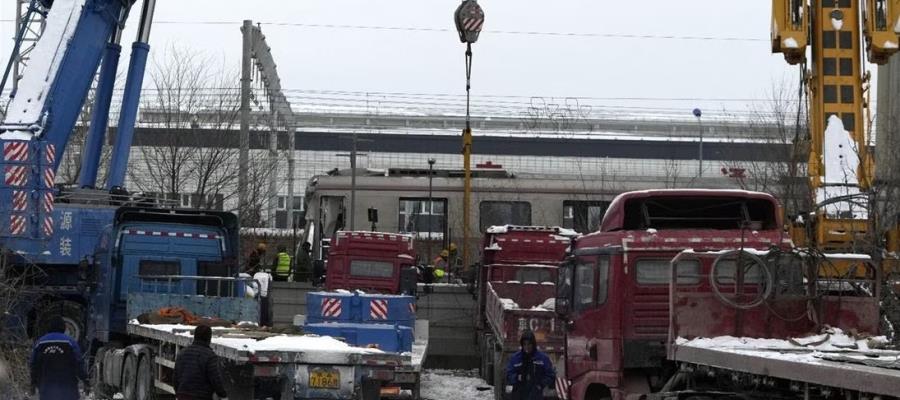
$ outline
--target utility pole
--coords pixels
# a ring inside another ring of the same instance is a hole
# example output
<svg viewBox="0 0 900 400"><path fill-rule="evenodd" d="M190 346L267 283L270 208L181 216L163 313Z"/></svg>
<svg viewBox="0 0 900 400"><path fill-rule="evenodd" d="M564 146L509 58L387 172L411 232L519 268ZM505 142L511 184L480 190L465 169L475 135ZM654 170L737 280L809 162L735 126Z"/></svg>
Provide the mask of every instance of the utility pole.
<svg viewBox="0 0 900 400"><path fill-rule="evenodd" d="M248 205L248 180L250 136L249 130L251 85L252 52L253 34L253 25L251 20L244 20L241 30L243 39L242 56L241 81L241 106L239 162L239 171L238 184L239 204L238 209L239 217L239 221L246 217Z"/></svg>
<svg viewBox="0 0 900 400"><path fill-rule="evenodd" d="M348 138L352 140L352 146L349 154L338 154L335 156L344 157L349 157L351 172L350 208L349 215L349 225L350 231L355 231L355 220L356 198L356 179L357 157L362 156L367 156L367 154L362 154L358 153L358 146L360 142L370 142L373 140L365 139L359 139L357 133Z"/></svg>
<svg viewBox="0 0 900 400"><path fill-rule="evenodd" d="M693 114L696 118L698 122L699 130L699 147L698 151L699 155L698 177L702 177L703 171L703 134L702 115L702 111L698 108L693 109Z"/></svg>
<svg viewBox="0 0 900 400"><path fill-rule="evenodd" d="M432 230L433 232L432 222L434 217L433 210L434 212L433 201L433 168L436 161L433 157L428 159L429 169L428 185L429 183L428 193L429 219L428 241L427 252L427 257L428 262L432 262L432 249L433 245L432 238Z"/></svg>
<svg viewBox="0 0 900 400"><path fill-rule="evenodd" d="M271 128L269 134L267 165L269 170L268 178L267 226L270 228L276 228L276 215L278 195L276 183L278 178L278 155L277 151L278 141L277 111L273 110L271 116Z"/></svg>
<svg viewBox="0 0 900 400"><path fill-rule="evenodd" d="M268 44L259 26L254 26L251 20L245 20L242 29L244 34L242 68L241 115L241 144L239 182L242 209L248 205L247 195L249 160L249 134L251 83L251 74L255 68L264 87L268 102L271 108L272 116L269 144L269 161L272 172L269 177L267 216L267 226L275 227L275 206L277 202L277 147L278 133L282 126L289 135L288 145L290 149L288 157L288 192L286 198L286 207L288 214L288 222L293 227L293 173L296 156L294 149L294 127L296 119L290 104L283 93L275 62Z"/></svg>

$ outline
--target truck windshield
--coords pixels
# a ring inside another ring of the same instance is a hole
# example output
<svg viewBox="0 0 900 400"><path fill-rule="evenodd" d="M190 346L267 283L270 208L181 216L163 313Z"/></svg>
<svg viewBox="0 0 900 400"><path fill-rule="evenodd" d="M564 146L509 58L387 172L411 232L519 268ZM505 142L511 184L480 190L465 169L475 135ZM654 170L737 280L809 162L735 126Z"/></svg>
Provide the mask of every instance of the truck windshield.
<svg viewBox="0 0 900 400"><path fill-rule="evenodd" d="M368 277L387 278L392 277L394 268L393 263L389 262L369 260L352 260L350 267L350 274L354 276Z"/></svg>

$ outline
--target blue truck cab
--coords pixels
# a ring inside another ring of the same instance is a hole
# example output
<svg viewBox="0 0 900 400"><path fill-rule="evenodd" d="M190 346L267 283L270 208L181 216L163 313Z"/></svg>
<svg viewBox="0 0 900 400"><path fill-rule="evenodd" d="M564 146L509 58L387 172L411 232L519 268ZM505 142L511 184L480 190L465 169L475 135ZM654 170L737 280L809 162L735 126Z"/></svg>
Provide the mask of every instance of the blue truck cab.
<svg viewBox="0 0 900 400"><path fill-rule="evenodd" d="M236 215L227 212L155 209L124 207L117 210L113 224L104 230L94 254L90 277L91 286L88 331L88 339L103 343L126 336L127 321L135 316L128 314L129 296L137 295L145 304L161 294L184 295L239 296L233 283L226 281L216 281L215 277L229 277L237 274L238 228ZM211 279L189 279L185 277L207 277Z"/></svg>

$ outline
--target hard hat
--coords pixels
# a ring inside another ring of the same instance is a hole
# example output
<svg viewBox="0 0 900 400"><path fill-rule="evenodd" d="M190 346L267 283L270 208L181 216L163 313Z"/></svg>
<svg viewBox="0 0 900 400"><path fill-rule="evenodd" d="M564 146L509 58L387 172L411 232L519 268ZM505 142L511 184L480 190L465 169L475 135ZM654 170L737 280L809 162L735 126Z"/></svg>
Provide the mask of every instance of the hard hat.
<svg viewBox="0 0 900 400"><path fill-rule="evenodd" d="M445 249L446 250L442 250L442 252L440 254L441 257L448 257L449 255L449 251Z"/></svg>
<svg viewBox="0 0 900 400"><path fill-rule="evenodd" d="M454 251L457 250L457 245L456 247L455 243L450 243L449 248L450 251Z"/></svg>
<svg viewBox="0 0 900 400"><path fill-rule="evenodd" d="M443 269L435 269L434 274L435 277L439 279L443 277L445 273Z"/></svg>
<svg viewBox="0 0 900 400"><path fill-rule="evenodd" d="M267 245L264 243L260 242L257 246L257 250L264 251L268 250L267 249Z"/></svg>

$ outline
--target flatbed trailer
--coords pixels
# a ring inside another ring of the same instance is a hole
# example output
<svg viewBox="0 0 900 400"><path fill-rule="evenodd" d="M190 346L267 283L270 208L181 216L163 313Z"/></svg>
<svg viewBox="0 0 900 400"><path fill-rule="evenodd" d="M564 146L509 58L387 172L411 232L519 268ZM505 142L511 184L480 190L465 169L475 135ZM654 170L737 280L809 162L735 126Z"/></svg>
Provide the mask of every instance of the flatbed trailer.
<svg viewBox="0 0 900 400"><path fill-rule="evenodd" d="M696 345L689 341L674 344L672 350L673 360L681 364L680 369L703 370L708 375L721 374L731 380L746 380L757 381L761 385L771 387L784 386L806 398L843 392L847 398L867 398L896 399L900 392L900 352L881 351L840 350L828 352L799 348L745 348L725 346ZM872 364L866 365L852 360Z"/></svg>
<svg viewBox="0 0 900 400"><path fill-rule="evenodd" d="M210 347L223 363L227 382L236 382L227 388L229 399L254 399L271 397L285 399L317 398L326 399L379 399L382 383L394 380L400 366L411 365L411 356L381 352L376 350L351 347L331 338L308 335L275 334L257 329L233 328L214 328ZM103 356L133 358L132 362L125 361L121 379L137 379L135 398L154 398L148 394L174 394L172 379L176 359L179 353L193 342L193 326L181 325L157 325L130 323L127 329L130 336L139 340L140 344L108 352ZM117 371L101 371L105 374L115 374Z"/></svg>

